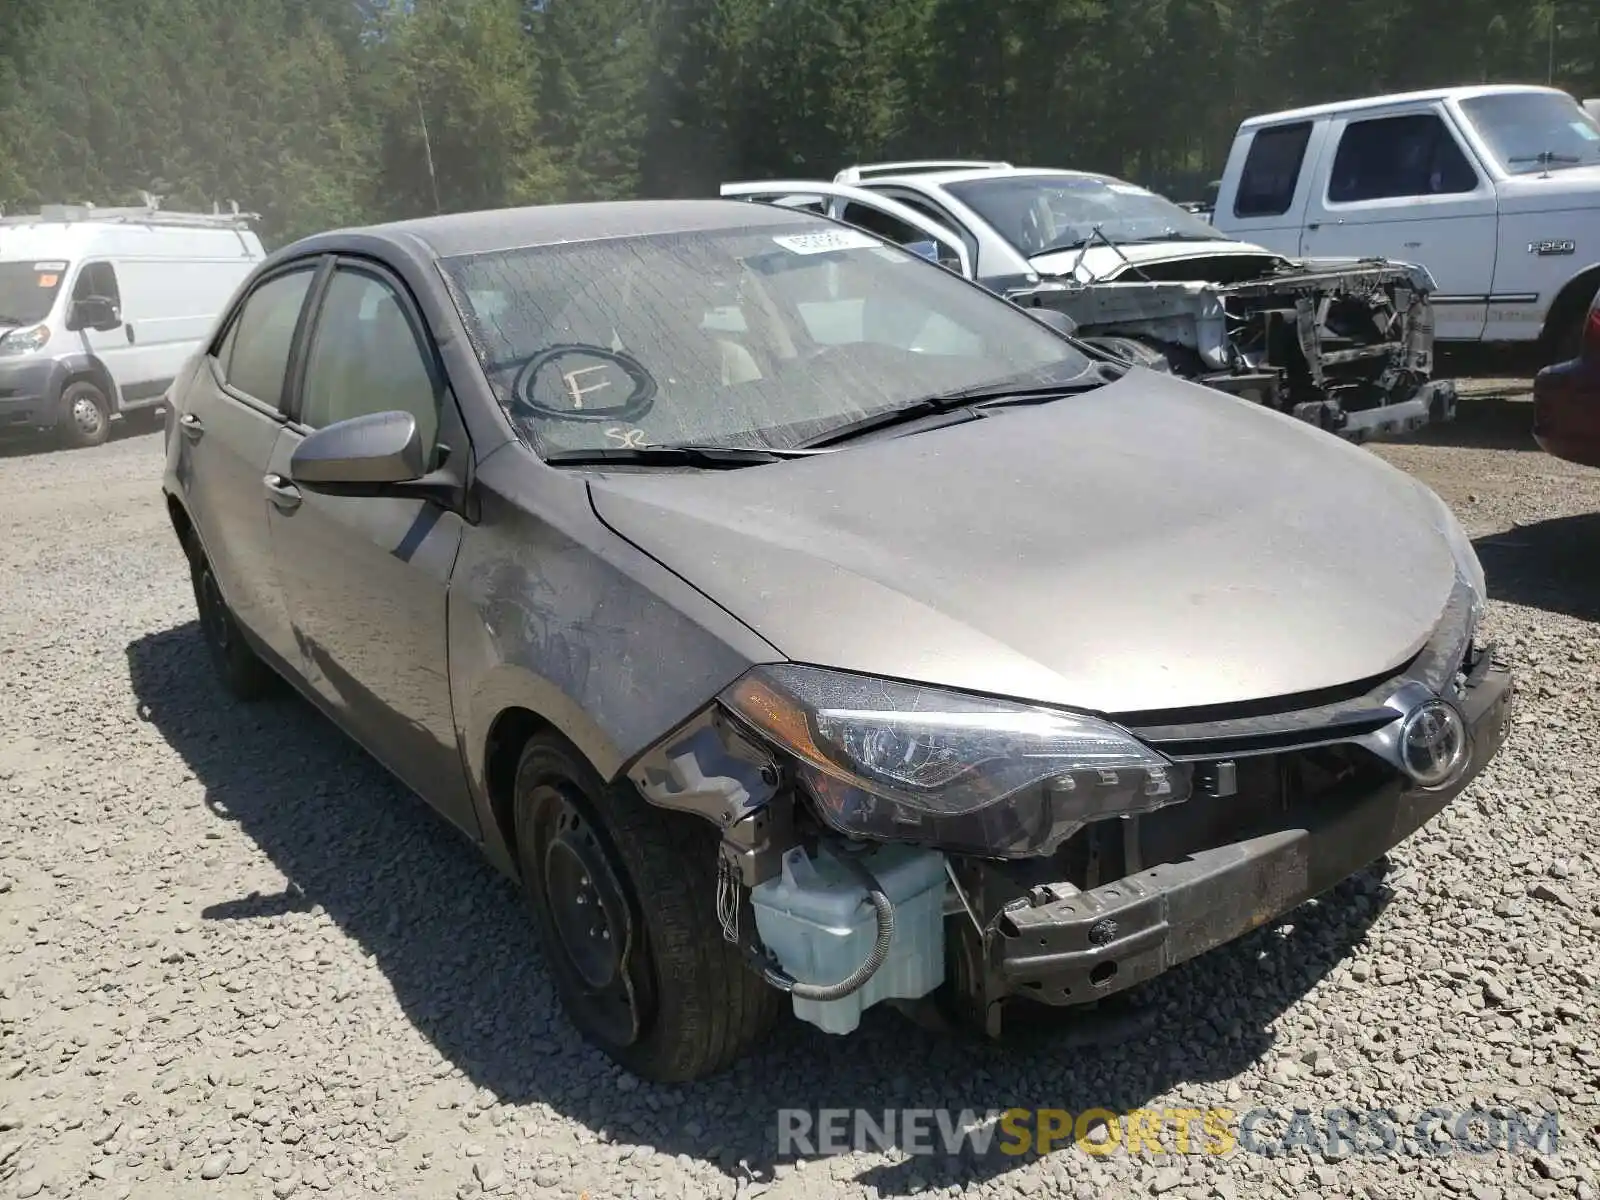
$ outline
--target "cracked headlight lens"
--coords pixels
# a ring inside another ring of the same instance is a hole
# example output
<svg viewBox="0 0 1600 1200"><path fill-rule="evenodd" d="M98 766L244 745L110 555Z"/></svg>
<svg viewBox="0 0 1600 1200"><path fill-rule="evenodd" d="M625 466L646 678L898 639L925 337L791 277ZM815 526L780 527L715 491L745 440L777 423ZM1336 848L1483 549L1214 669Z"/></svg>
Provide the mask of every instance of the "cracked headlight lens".
<svg viewBox="0 0 1600 1200"><path fill-rule="evenodd" d="M785 664L755 668L723 693L722 703L753 730L797 760L799 776L824 821L840 832L881 840L910 841L987 856L1020 857L1047 854L1089 821L1146 812L1188 799L1191 774L1110 722L1077 714L817 668Z"/></svg>

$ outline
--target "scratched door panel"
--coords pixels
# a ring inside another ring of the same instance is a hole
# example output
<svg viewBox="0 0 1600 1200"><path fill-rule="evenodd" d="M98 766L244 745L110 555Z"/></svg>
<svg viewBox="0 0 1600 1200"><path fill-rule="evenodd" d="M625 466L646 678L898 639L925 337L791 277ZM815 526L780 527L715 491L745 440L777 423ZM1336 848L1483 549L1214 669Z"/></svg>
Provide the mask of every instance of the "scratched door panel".
<svg viewBox="0 0 1600 1200"><path fill-rule="evenodd" d="M299 488L297 506L268 505L272 550L298 650L300 671L345 729L406 783L474 837L479 832L457 750L447 671L446 592L463 531L461 518L430 502L386 498L330 497ZM288 480L290 459L304 434L288 427L276 445L268 472Z"/></svg>

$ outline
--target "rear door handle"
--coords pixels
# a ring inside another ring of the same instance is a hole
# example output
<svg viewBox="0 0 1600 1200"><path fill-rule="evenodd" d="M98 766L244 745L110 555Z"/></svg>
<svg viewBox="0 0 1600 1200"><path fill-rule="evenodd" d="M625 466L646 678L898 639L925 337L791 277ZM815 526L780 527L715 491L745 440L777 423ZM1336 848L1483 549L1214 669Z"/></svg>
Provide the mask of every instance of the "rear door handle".
<svg viewBox="0 0 1600 1200"><path fill-rule="evenodd" d="M198 441L204 433L203 422L195 415L191 413L185 413L179 419L178 424L183 433L192 441Z"/></svg>
<svg viewBox="0 0 1600 1200"><path fill-rule="evenodd" d="M272 472L263 477L263 486L267 499L283 512L291 512L298 508L302 501L302 495L299 489L280 475Z"/></svg>

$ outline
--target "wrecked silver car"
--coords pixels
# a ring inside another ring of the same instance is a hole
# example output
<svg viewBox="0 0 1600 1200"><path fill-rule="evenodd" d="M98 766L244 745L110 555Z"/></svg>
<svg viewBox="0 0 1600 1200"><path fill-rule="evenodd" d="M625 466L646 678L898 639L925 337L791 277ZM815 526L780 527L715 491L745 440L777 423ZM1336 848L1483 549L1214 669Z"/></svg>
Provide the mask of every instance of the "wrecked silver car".
<svg viewBox="0 0 1600 1200"><path fill-rule="evenodd" d="M1159 195L1107 175L937 160L850 167L828 182L789 180L725 184L722 195L824 212L897 243L913 246L1020 305L1050 309L1069 317L1081 337L1146 366L1168 371L1282 411L1357 442L1454 419L1456 397L1453 381L1433 379L1432 278L1424 268L1380 259L1292 260L1258 246L1233 241L1195 215Z"/></svg>
<svg viewBox="0 0 1600 1200"><path fill-rule="evenodd" d="M561 206L453 215L321 234L279 250L255 270L173 387L163 494L194 585L201 634L227 690L248 700L287 680L522 885L564 1011L590 1041L639 1075L677 1081L717 1072L758 1044L784 1005L823 1030L844 1035L876 1004L932 1005L994 1034L1016 1005L1077 1005L1116 993L1273 919L1373 861L1445 807L1501 747L1513 699L1510 674L1478 636L1485 581L1471 545L1442 501L1403 473L1325 433L1087 346L917 255L823 216L718 199Z"/></svg>

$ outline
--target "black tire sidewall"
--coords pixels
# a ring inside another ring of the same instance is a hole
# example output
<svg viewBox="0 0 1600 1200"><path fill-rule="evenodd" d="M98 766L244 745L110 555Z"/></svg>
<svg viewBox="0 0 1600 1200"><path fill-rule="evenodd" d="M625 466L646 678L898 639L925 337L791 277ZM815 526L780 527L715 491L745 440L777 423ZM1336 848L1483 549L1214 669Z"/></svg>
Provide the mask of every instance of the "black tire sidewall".
<svg viewBox="0 0 1600 1200"><path fill-rule="evenodd" d="M104 444L110 437L110 400L99 387L87 380L77 380L68 384L62 391L58 421L62 440L71 448L88 448ZM97 435L84 435L71 414L76 400L85 396L92 400L101 413L101 425Z"/></svg>
<svg viewBox="0 0 1600 1200"><path fill-rule="evenodd" d="M609 785L558 733L546 732L533 736L523 748L514 786L514 846L527 904L532 908L547 964L568 1018L587 1041L631 1073L658 1083L686 1082L719 1074L763 1039L781 1014L782 996L753 973L723 934L717 911L716 877L719 835L713 824L692 815L666 811L649 804L625 778ZM642 982L653 995L638 1037L630 1046L612 1045L584 1020L584 992L565 956L552 916L543 910L540 871L530 836L534 788L553 782L589 822L610 859L634 921L636 987ZM740 921L754 921L745 899Z"/></svg>

